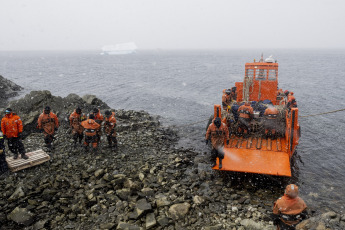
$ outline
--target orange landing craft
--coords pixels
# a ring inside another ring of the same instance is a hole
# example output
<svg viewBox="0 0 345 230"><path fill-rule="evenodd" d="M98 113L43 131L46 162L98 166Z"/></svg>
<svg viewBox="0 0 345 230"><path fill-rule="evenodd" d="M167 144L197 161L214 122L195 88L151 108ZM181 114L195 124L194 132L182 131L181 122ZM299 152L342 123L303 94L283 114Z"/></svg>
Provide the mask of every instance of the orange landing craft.
<svg viewBox="0 0 345 230"><path fill-rule="evenodd" d="M234 87L231 88L231 102L229 106L214 105L214 116L211 117L209 124L215 117L220 117L224 123L228 126L230 133L230 139L229 144L224 143L224 151L225 155L222 162L223 168L219 169L219 163L217 158L217 164L213 169L218 170L263 174L291 177L291 168L290 163L297 147L300 136L300 127L298 121L298 111L297 104L292 92L284 91L278 88L278 63L271 57L265 60L261 57L259 62L245 63L245 74L243 82L236 82ZM251 103L254 110L251 121L249 126L250 132L239 133L238 116L239 114L238 107L246 101ZM279 112L276 118L276 130L274 134L266 132L267 117L264 116L265 109L274 106ZM291 104L291 98L295 100Z"/></svg>

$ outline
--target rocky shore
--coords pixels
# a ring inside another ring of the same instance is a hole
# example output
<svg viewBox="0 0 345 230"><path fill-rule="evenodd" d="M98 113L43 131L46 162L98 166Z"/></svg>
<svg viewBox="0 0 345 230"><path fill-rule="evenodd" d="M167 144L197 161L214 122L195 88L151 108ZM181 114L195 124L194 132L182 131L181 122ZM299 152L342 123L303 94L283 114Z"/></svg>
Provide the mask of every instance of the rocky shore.
<svg viewBox="0 0 345 230"><path fill-rule="evenodd" d="M271 178L215 172L210 169L207 153L201 153L191 149L177 148L176 144L179 138L178 133L168 127L163 127L159 121L159 117L154 117L143 111L112 110L116 113L119 148L115 153L106 147L104 138L98 153L86 152L81 147L73 148L67 117L79 105L86 113L96 107L103 111L110 108L95 96L87 95L82 98L72 94L64 98L54 96L48 91L34 91L19 100L12 101L9 106L21 116L24 124L25 136L24 143L27 151L41 149L44 144L42 134L37 132L35 127L38 116L46 105L50 105L53 111L58 115L61 125L56 137L54 150L50 152L51 160L40 165L14 173L6 173L0 177L0 229L170 229L203 229L207 230L226 229L275 229L270 218L273 202L283 193L282 185L278 182L272 183ZM299 225L298 229L345 229L345 216L333 212L329 212L321 215L312 217ZM7 156L12 155L7 150Z"/></svg>

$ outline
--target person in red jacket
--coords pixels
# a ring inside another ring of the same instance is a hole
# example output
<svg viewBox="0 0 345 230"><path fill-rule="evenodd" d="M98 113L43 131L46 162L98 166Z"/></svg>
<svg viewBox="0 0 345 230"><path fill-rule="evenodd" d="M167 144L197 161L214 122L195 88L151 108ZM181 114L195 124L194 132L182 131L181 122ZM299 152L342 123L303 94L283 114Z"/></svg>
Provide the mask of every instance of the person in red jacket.
<svg viewBox="0 0 345 230"><path fill-rule="evenodd" d="M78 107L70 116L69 118L70 124L71 129L72 127L72 134L74 142L74 148L76 145L79 138L79 140L80 145L83 138L83 133L84 129L82 125L81 124L82 121L86 120L86 118L84 114L82 114L82 112L81 108Z"/></svg>
<svg viewBox="0 0 345 230"><path fill-rule="evenodd" d="M253 108L251 107L249 102L245 102L245 104L239 107L238 110L239 118L238 123L239 121L238 134L240 136L244 134L242 133L244 133L246 137L249 133L250 135L250 123L253 117L253 112L254 114Z"/></svg>
<svg viewBox="0 0 345 230"><path fill-rule="evenodd" d="M307 206L303 200L298 195L299 191L298 186L294 184L291 184L286 187L285 191L284 196L280 198L274 203L273 212L273 220L275 225L277 225L277 230L293 230L301 221L307 217Z"/></svg>
<svg viewBox="0 0 345 230"><path fill-rule="evenodd" d="M104 131L106 135L109 146L114 151L118 150L117 149L117 141L115 128L116 126L116 122L115 113L107 110L106 112L105 110L105 117L106 115L104 126Z"/></svg>
<svg viewBox="0 0 345 230"><path fill-rule="evenodd" d="M97 152L96 151L98 144L97 137L97 133L101 126L95 121L95 117L94 114L90 114L88 119L80 123L83 126L85 134L84 146L86 151L88 151L88 148L91 143L92 145L92 146L95 152Z"/></svg>
<svg viewBox="0 0 345 230"><path fill-rule="evenodd" d="M5 111L5 115L2 119L1 122L1 130L4 136L8 141L8 145L9 149L14 155L14 159L18 159L18 153L20 153L22 158L24 159L28 159L28 157L25 153L25 149L23 144L21 140L21 136L23 131L23 127L22 122L20 118L17 114L13 113L11 108L7 108Z"/></svg>
<svg viewBox="0 0 345 230"><path fill-rule="evenodd" d="M229 131L227 126L223 123L222 123L220 118L216 117L212 123L209 126L207 130L205 140L206 138L206 144L208 144L209 139L211 139L212 147L211 155L211 159L213 163L213 168L216 164L216 159L218 156L219 160L219 169L223 168L222 167L222 159L224 159L224 153L223 149L224 145L224 141L225 139L228 145L229 143Z"/></svg>
<svg viewBox="0 0 345 230"><path fill-rule="evenodd" d="M52 112L49 106L46 106L42 114L39 116L38 121L38 129L44 132L44 138L46 146L49 149L53 148L52 147L52 143L55 138L54 137L55 133L58 129L59 125L58 117Z"/></svg>

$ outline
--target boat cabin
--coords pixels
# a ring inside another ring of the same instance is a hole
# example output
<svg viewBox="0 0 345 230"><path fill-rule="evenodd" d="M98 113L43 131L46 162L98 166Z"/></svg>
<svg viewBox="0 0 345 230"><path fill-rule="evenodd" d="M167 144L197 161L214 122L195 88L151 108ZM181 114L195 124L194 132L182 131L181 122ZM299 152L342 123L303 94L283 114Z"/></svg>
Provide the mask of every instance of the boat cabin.
<svg viewBox="0 0 345 230"><path fill-rule="evenodd" d="M270 100L275 106L277 103L278 77L278 64L271 58L267 58L264 62L262 59L258 62L248 63L245 64L245 71L244 82L235 82L237 97L237 102L248 101L257 101Z"/></svg>

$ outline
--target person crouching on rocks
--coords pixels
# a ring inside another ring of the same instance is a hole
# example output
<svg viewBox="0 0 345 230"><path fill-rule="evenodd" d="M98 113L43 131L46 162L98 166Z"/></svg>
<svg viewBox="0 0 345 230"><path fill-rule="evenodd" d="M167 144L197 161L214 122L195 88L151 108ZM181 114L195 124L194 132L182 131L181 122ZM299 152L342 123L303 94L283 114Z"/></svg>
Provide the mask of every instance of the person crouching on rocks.
<svg viewBox="0 0 345 230"><path fill-rule="evenodd" d="M216 164L216 159L218 156L219 160L219 169L223 168L222 167L222 159L224 159L224 153L223 149L224 145L224 140L226 139L227 144L229 144L229 131L227 127L224 123L222 123L220 118L216 117L213 122L209 126L206 133L206 145L211 137L212 148L211 155L211 159L213 163L213 168Z"/></svg>
<svg viewBox="0 0 345 230"><path fill-rule="evenodd" d="M54 139L55 132L58 130L59 124L58 118L51 110L49 106L46 106L42 114L39 116L38 121L38 129L44 132L44 139L46 146L49 150L52 148L52 143Z"/></svg>
<svg viewBox="0 0 345 230"><path fill-rule="evenodd" d="M69 118L70 124L70 126L72 130L72 135L74 142L74 147L76 147L78 139L79 139L79 144L81 144L83 137L83 133L84 129L82 125L81 124L82 121L86 120L86 118L84 114L82 114L82 112L81 108L78 107L70 116Z"/></svg>
<svg viewBox="0 0 345 230"><path fill-rule="evenodd" d="M278 230L294 230L297 225L304 219L307 217L307 210L306 212L307 207L305 203L298 195L299 191L298 186L294 184L291 184L286 187L285 191L284 196L280 198L274 203L273 212L273 217L274 225L276 225Z"/></svg>
<svg viewBox="0 0 345 230"><path fill-rule="evenodd" d="M88 119L80 123L83 126L85 134L85 138L84 142L85 150L88 151L88 148L91 143L95 153L97 150L98 140L97 133L99 130L101 126L94 120L95 118L96 117L92 114L90 114Z"/></svg>
<svg viewBox="0 0 345 230"><path fill-rule="evenodd" d="M24 159L28 159L29 158L25 153L25 149L23 144L21 140L21 135L23 131L23 127L22 122L19 116L15 113L13 113L11 108L7 108L5 111L5 116L2 118L1 123L1 130L3 134L3 137L8 140L8 145L9 149L14 155L14 159L18 159L18 153L20 153L22 158Z"/></svg>
<svg viewBox="0 0 345 230"><path fill-rule="evenodd" d="M115 132L116 122L115 113L107 110L106 112L105 110L105 117L106 115L104 126L104 131L106 135L109 146L113 151L116 151L118 146L117 145L116 130Z"/></svg>
<svg viewBox="0 0 345 230"><path fill-rule="evenodd" d="M6 160L5 150L5 146L4 141L3 134L4 133L0 132L0 175L8 170L8 166Z"/></svg>

